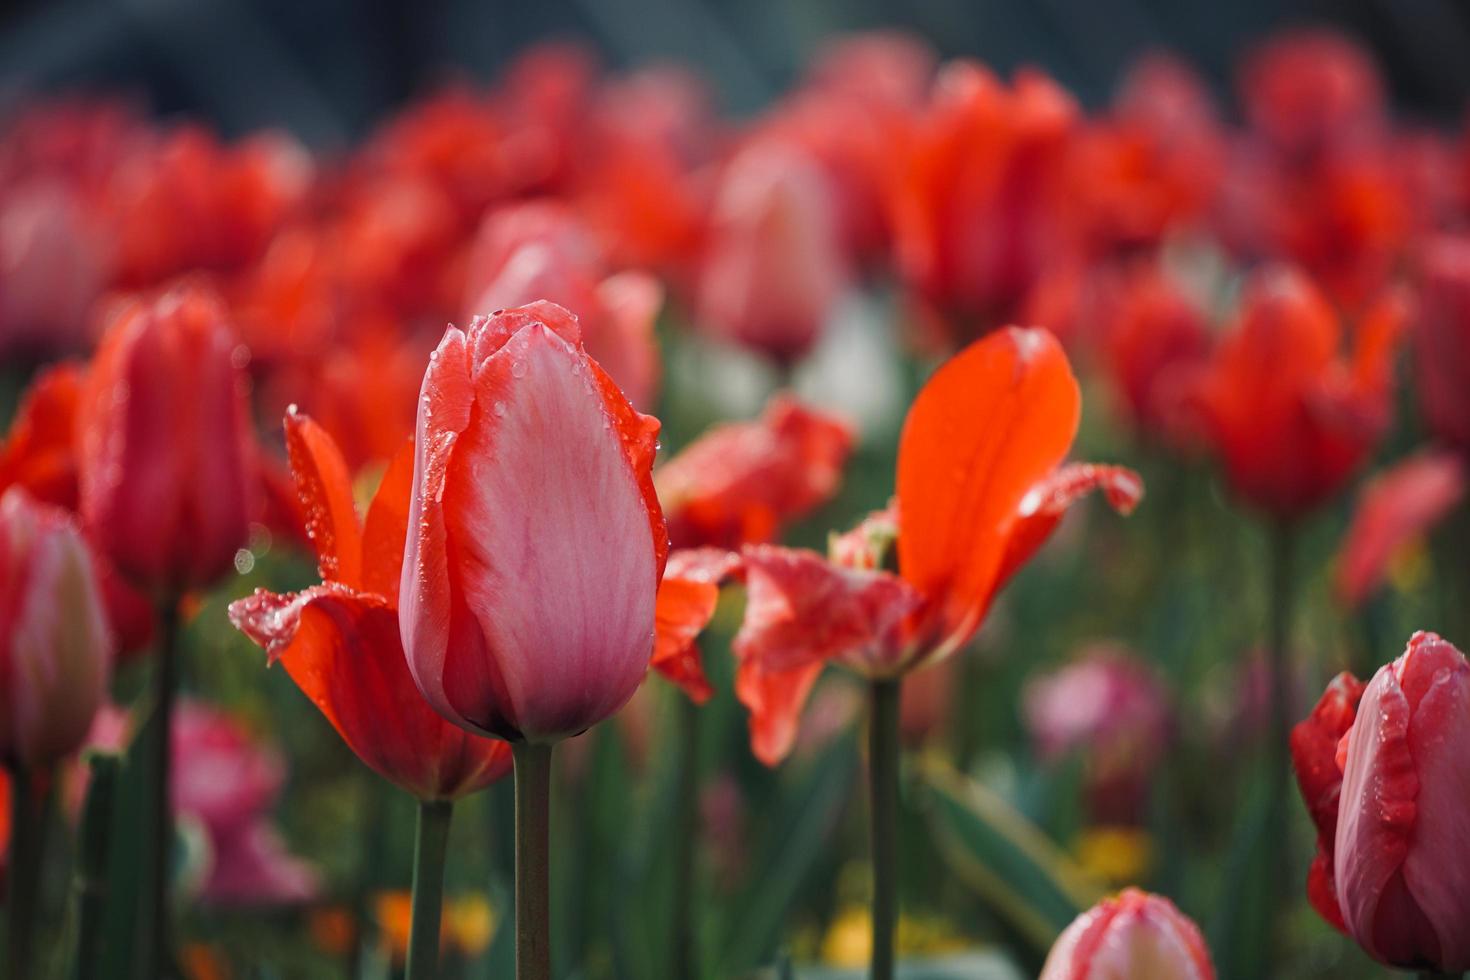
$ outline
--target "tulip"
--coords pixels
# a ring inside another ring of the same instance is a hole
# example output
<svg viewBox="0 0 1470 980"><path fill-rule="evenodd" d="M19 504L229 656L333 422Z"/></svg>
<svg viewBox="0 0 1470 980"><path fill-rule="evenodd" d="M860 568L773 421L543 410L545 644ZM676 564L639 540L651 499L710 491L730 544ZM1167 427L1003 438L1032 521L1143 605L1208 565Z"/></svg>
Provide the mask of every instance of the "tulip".
<svg viewBox="0 0 1470 980"><path fill-rule="evenodd" d="M1357 328L1356 345L1349 359L1340 351L1343 328L1325 297L1305 275L1280 266L1258 273L1248 282L1237 321L1221 342L1199 385L1205 437L1221 457L1229 484L1247 502L1277 518L1292 519L1316 508L1334 494L1369 456L1391 420L1392 352L1405 313L1396 297L1388 296Z"/></svg>
<svg viewBox="0 0 1470 980"><path fill-rule="evenodd" d="M945 65L938 74L930 100L915 122L913 136L900 151L901 164L892 203L896 259L901 278L927 309L945 320L946 335L959 340L1007 322L1017 314L1046 269L1071 248L1062 215L1065 152L1079 113L1074 102L1055 82L1038 72L1020 71L1010 89L979 64L962 61Z"/></svg>
<svg viewBox="0 0 1470 980"><path fill-rule="evenodd" d="M450 800L479 790L510 771L510 751L504 743L473 736L440 717L417 692L403 652L396 607L413 469L413 445L407 443L386 471L363 523L357 517L346 463L331 437L308 416L292 411L285 418L286 439L297 491L305 505L308 534L317 551L323 583L292 595L277 595L262 590L229 606L231 622L267 650L272 663L279 662L353 750L374 771L421 800ZM382 726L385 716L395 718L393 727Z"/></svg>
<svg viewBox="0 0 1470 980"><path fill-rule="evenodd" d="M114 648L100 589L87 545L71 517L60 509L33 501L22 489L13 488L0 497L0 593L7 597L0 619L0 658L5 665L4 724L0 731L0 757L9 768L47 769L81 745L108 684Z"/></svg>
<svg viewBox="0 0 1470 980"><path fill-rule="evenodd" d="M198 287L185 285L148 300L131 302L111 320L88 376L78 409L80 512L95 541L123 573L158 592L168 594L210 583L232 567L236 550L245 542L251 513L254 472L244 378L234 338L218 300Z"/></svg>
<svg viewBox="0 0 1470 980"><path fill-rule="evenodd" d="M1310 155L1382 125L1384 105L1383 84L1370 54L1346 36L1323 30L1304 30L1280 34L1251 52L1242 65L1240 83L1242 99L1251 126L1283 152L1294 155Z"/></svg>
<svg viewBox="0 0 1470 980"><path fill-rule="evenodd" d="M1436 437L1462 453L1470 452L1470 236L1443 236L1431 239L1421 250L1419 265L1420 284L1419 303L1413 336L1417 385L1415 392L1426 422Z"/></svg>
<svg viewBox="0 0 1470 980"><path fill-rule="evenodd" d="M162 962L168 943L167 860L172 838L168 804L171 756L168 751L180 598L185 590L207 584L232 568L237 550L245 541L254 503L255 469L243 361L218 299L204 289L186 283L150 299L130 301L111 319L89 372L77 411L79 508L91 539L122 573L153 593L160 605L161 635L154 677L155 712L149 849L147 862L152 926L144 955L146 973Z"/></svg>
<svg viewBox="0 0 1470 980"><path fill-rule="evenodd" d="M50 505L36 503L21 488L11 488L0 499L0 660L0 764L10 771L15 813L9 871L10 976L30 976L31 936L41 861L41 812L33 795L39 781L43 786L55 764L82 744L106 691L114 649L91 556L82 536L69 515Z"/></svg>
<svg viewBox="0 0 1470 980"><path fill-rule="evenodd" d="M1292 729L1290 745L1298 786L1318 832L1317 850L1308 875L1307 894L1312 905L1324 919L1340 930L1345 928L1334 882L1334 854L1342 781L1342 774L1337 761L1339 743L1353 725L1365 685L1348 672L1342 672L1331 682L1310 715Z"/></svg>
<svg viewBox="0 0 1470 980"><path fill-rule="evenodd" d="M1414 633L1403 656L1380 669L1364 691L1354 722L1337 750L1342 776L1333 855L1335 885L1345 927L1368 954L1386 965L1458 975L1470 967L1470 843L1467 839L1465 799L1470 798L1470 665L1459 650L1433 633Z"/></svg>
<svg viewBox="0 0 1470 980"><path fill-rule="evenodd" d="M1127 823L1137 821L1146 800L1149 781L1166 751L1173 726L1167 692L1156 675L1126 649L1110 644L1099 644L1083 650L1073 662L1028 684L1023 705L1025 722L1042 760L1053 762L1066 754L1081 750L1085 757L1087 791L1094 820L1103 823Z"/></svg>
<svg viewBox="0 0 1470 980"><path fill-rule="evenodd" d="M834 495L853 442L853 431L843 420L807 407L783 393L772 398L758 420L723 424L711 429L658 469L654 476L674 547L734 548L777 540L785 526L811 512Z"/></svg>
<svg viewBox="0 0 1470 980"><path fill-rule="evenodd" d="M1337 559L1336 591L1341 600L1350 607L1360 606L1384 582L1391 562L1452 512L1466 496L1466 474L1460 458L1446 452L1427 452L1408 458L1380 474L1365 486Z"/></svg>
<svg viewBox="0 0 1470 980"><path fill-rule="evenodd" d="M698 322L720 336L763 353L783 367L790 367L815 345L844 290L850 273L841 246L837 205L826 174L808 153L787 141L772 137L751 142L724 169L712 208L707 249L700 264L697 306Z"/></svg>
<svg viewBox="0 0 1470 980"><path fill-rule="evenodd" d="M521 977L543 979L549 971L546 827L551 749L556 741L584 731L624 705L644 678L653 651L656 595L667 555L667 535L651 479L658 421L638 413L582 346L576 317L554 304L538 303L474 319L466 331L451 327L429 361L419 407L411 501L399 599L400 628L410 670L428 702L456 725L512 741L516 759L518 960Z"/></svg>
<svg viewBox="0 0 1470 980"><path fill-rule="evenodd" d="M505 309L542 299L580 311L578 318L586 351L603 366L635 406L650 406L656 394L659 361L652 328L663 298L660 284L646 273L624 272L607 276L601 252L589 231L570 208L556 203L529 203L494 212L484 222L469 260L467 295L472 309Z"/></svg>
<svg viewBox="0 0 1470 980"><path fill-rule="evenodd" d="M1112 980L1117 977L1138 980L1214 980L1215 972L1207 946L1197 926L1166 898L1131 888L1081 914L1058 938L1046 960L1039 980Z"/></svg>
<svg viewBox="0 0 1470 980"><path fill-rule="evenodd" d="M832 542L828 560L812 551L758 545L742 551L748 592L745 617L733 648L738 660L735 694L750 711L752 747L759 759L773 766L791 750L802 705L827 661L839 663L870 680L869 747L874 881L872 977L891 979L897 910L895 893L900 686L903 675L953 654L975 634L998 588L1045 542L1071 503L1100 487L1118 510L1129 512L1143 493L1138 475L1121 468L1084 464L1062 465L1080 418L1080 394L1061 346L1046 330L1007 328L974 343L939 369L920 392L905 422L899 446L896 503ZM886 570L896 552L897 573Z"/></svg>

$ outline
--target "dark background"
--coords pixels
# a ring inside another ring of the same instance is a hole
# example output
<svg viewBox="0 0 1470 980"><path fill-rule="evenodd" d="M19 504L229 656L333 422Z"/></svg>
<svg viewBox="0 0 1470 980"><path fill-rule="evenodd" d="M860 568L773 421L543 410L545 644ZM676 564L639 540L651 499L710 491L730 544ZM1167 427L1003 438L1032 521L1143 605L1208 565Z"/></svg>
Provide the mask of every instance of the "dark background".
<svg viewBox="0 0 1470 980"><path fill-rule="evenodd" d="M527 44L550 38L587 40L614 68L672 59L701 69L729 112L751 111L790 83L816 42L831 32L889 26L910 30L928 39L944 55L976 55L1004 72L1026 62L1042 65L1090 105L1106 99L1123 66L1142 51L1163 46L1190 58L1223 95L1228 95L1231 68L1243 48L1276 28L1305 24L1335 24L1373 49L1385 69L1394 100L1410 116L1456 121L1470 91L1470 3L1465 0L1361 0L1357 2L1237 0L612 0L377 2L366 0L0 0L0 97L9 102L25 93L72 89L127 91L162 113L182 112L213 120L226 134L282 124L316 145L329 146L356 138L392 107L455 71L488 79Z"/></svg>

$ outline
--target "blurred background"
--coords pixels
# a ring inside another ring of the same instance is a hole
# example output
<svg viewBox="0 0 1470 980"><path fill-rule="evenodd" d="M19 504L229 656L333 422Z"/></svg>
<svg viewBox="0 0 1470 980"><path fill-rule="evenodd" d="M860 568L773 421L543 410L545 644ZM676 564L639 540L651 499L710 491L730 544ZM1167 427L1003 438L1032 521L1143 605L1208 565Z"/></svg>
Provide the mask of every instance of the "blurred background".
<svg viewBox="0 0 1470 980"><path fill-rule="evenodd" d="M1412 115L1445 120L1458 114L1470 89L1470 6L1450 0L1287 0L1247 0L1226 4L1198 0L1043 0L1033 3L950 0L550 0L541 2L286 0L15 0L0 4L0 90L6 97L64 87L135 93L159 112L188 114L213 121L228 135L281 125L316 146L339 145L363 135L379 117L447 76L488 80L528 45L551 39L577 39L590 45L615 69L664 60L698 66L727 112L753 112L795 81L816 45L830 33L887 27L912 31L945 56L978 56L1004 74L1022 64L1042 66L1089 107L1103 104L1132 58L1165 47L1189 60L1222 97L1228 94L1230 71L1244 48L1273 30L1306 23L1335 26L1368 47L1383 67L1395 104Z"/></svg>

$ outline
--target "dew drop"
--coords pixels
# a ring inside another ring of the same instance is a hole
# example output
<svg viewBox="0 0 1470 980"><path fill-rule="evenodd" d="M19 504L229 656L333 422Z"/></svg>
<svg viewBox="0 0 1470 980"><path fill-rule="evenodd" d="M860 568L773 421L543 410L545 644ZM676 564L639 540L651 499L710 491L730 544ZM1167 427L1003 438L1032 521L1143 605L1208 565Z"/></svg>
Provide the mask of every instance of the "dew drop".
<svg viewBox="0 0 1470 980"><path fill-rule="evenodd" d="M527 366L524 361L518 360L512 361L511 372L515 378L524 378L527 373Z"/></svg>
<svg viewBox="0 0 1470 980"><path fill-rule="evenodd" d="M242 575L248 574L253 570L255 563L255 556L248 548L241 548L236 551L234 558L234 566L237 572Z"/></svg>
<svg viewBox="0 0 1470 980"><path fill-rule="evenodd" d="M493 410L496 415L503 418L507 412L507 405L502 401L496 401L493 405Z"/></svg>

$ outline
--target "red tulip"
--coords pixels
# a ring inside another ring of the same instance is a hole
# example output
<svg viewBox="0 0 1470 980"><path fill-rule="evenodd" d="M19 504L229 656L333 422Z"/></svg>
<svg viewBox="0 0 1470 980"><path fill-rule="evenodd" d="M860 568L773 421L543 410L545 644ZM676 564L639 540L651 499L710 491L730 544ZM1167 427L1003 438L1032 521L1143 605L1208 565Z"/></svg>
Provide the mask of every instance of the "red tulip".
<svg viewBox="0 0 1470 980"><path fill-rule="evenodd" d="M1401 462L1376 477L1365 488L1338 555L1336 582L1338 596L1348 606L1358 606L1382 584L1392 560L1409 545L1422 538L1430 528L1448 515L1466 496L1466 474L1462 462L1452 454L1426 452Z"/></svg>
<svg viewBox="0 0 1470 980"><path fill-rule="evenodd" d="M902 169L894 199L896 257L901 276L924 302L944 316L960 320L951 330L961 336L1012 320L1041 275L1067 249L1061 215L1065 152L1078 112L1071 98L1049 78L1034 72L1020 72L1010 90L979 64L960 62L943 67L902 159Z"/></svg>
<svg viewBox="0 0 1470 980"><path fill-rule="evenodd" d="M79 365L60 363L41 370L32 379L20 402L0 450L0 489L14 485L24 487L35 499L74 511L78 501L75 425L78 403L82 395L85 373Z"/></svg>
<svg viewBox="0 0 1470 980"><path fill-rule="evenodd" d="M1426 421L1435 436L1463 453L1470 452L1470 236L1441 236L1430 240L1421 250L1419 305L1413 334L1418 398Z"/></svg>
<svg viewBox="0 0 1470 980"><path fill-rule="evenodd" d="M1393 966L1446 973L1470 971L1470 840L1465 801L1470 798L1470 664L1456 648L1432 633L1415 633L1401 658L1381 668L1364 691L1355 721L1337 751L1342 777L1335 840L1335 884L1346 929L1374 959Z"/></svg>
<svg viewBox="0 0 1470 980"><path fill-rule="evenodd" d="M656 593L667 554L667 535L651 479L658 420L637 413L598 364L583 351L576 317L554 304L538 303L473 320L466 332L451 327L430 360L419 409L412 499L400 597L401 631L410 667L421 690L439 712L462 727L512 740L548 742L579 733L619 709L636 690L647 669L653 646Z"/></svg>
<svg viewBox="0 0 1470 980"><path fill-rule="evenodd" d="M152 589L174 591L208 583L232 567L235 553L245 543L254 500L254 465L243 369L237 364L236 344L217 299L193 286L179 286L151 300L130 302L111 322L88 377L77 420L79 436L80 511L93 539L123 573Z"/></svg>
<svg viewBox="0 0 1470 980"><path fill-rule="evenodd" d="M1077 386L1060 346L1047 331L1010 328L973 344L939 370L920 393L908 415L900 442L895 506L833 542L831 561L812 551L765 546L744 549L748 596L745 619L735 642L738 696L751 712L753 749L769 765L781 760L791 747L800 708L826 661L834 661L873 679L896 677L953 653L975 634L995 593L1047 538L1071 503L1100 486L1117 509L1130 511L1143 491L1137 475L1122 468L1061 464L1076 431L1081 406ZM898 574L884 570L889 545L896 545Z"/></svg>
<svg viewBox="0 0 1470 980"><path fill-rule="evenodd" d="M279 661L357 755L378 774L421 799L450 799L479 790L510 771L510 752L507 744L468 734L439 716L421 696L410 673L400 638L397 603L413 471L412 445L406 445L387 469L363 523L357 519L347 465L330 436L305 415L288 413L285 428L295 482L307 514L307 531L317 551L323 583L290 596L259 591L230 605L230 621L268 651L271 662Z"/></svg>
<svg viewBox="0 0 1470 980"><path fill-rule="evenodd" d="M491 214L482 225L469 261L467 294L472 311L505 309L544 299L579 311L578 320L586 350L604 367L635 406L650 406L655 396L659 369L658 351L652 331L663 298L660 283L643 273L629 271L607 276L598 244L570 207L550 201L517 205Z"/></svg>
<svg viewBox="0 0 1470 980"><path fill-rule="evenodd" d="M1188 980L1214 980L1215 974L1209 951L1197 926L1166 898L1130 888L1079 916L1059 937L1048 956L1039 980L1111 980L1117 978Z"/></svg>
<svg viewBox="0 0 1470 980"><path fill-rule="evenodd" d="M725 166L715 198L698 283L698 321L715 333L788 364L800 359L816 343L847 282L849 271L839 236L837 205L825 173L808 153L787 141L767 137L748 144Z"/></svg>
<svg viewBox="0 0 1470 980"><path fill-rule="evenodd" d="M713 428L658 469L655 478L674 546L732 548L775 540L786 525L820 506L836 492L844 463L852 448L853 432L841 419L806 407L786 394L773 397L757 421L729 423Z"/></svg>
<svg viewBox="0 0 1470 980"><path fill-rule="evenodd" d="M1342 328L1328 301L1305 276L1287 269L1273 268L1258 274L1248 283L1237 321L1221 342L1200 384L1199 398L1205 437L1221 458L1229 483L1246 501L1277 517L1293 517L1314 509L1335 493L1368 457L1391 419L1392 350L1403 315L1396 296L1387 298L1358 325L1355 350L1349 360L1340 351Z"/></svg>
<svg viewBox="0 0 1470 980"><path fill-rule="evenodd" d="M1344 140L1358 137L1382 124L1384 103L1381 78L1370 54L1352 40L1327 30L1286 32L1276 36L1252 51L1242 65L1240 83L1242 100L1251 126L1283 153L1309 155Z"/></svg>
<svg viewBox="0 0 1470 980"><path fill-rule="evenodd" d="M85 201L64 184L44 178L17 188L0 188L0 354L7 356L47 354L80 349L86 341L87 313L105 285L107 242L88 221Z"/></svg>
<svg viewBox="0 0 1470 980"><path fill-rule="evenodd" d="M1353 725L1365 685L1348 672L1342 672L1331 682L1309 717L1295 726L1289 739L1298 785L1318 833L1317 851L1308 876L1307 894L1314 908L1330 923L1341 930L1345 928L1334 882L1334 855L1342 777L1337 758L1339 743Z"/></svg>
<svg viewBox="0 0 1470 980"><path fill-rule="evenodd" d="M69 515L53 506L36 503L21 489L13 488L0 497L0 639L0 759L6 766L49 767L81 745L106 692L114 648L88 546Z"/></svg>

